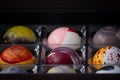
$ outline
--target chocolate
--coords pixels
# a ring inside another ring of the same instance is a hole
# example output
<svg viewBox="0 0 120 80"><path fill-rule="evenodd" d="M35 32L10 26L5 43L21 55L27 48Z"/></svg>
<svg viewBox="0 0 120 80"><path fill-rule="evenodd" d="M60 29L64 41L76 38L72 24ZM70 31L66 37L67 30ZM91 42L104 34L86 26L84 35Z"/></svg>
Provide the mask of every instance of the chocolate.
<svg viewBox="0 0 120 80"><path fill-rule="evenodd" d="M18 74L23 73L27 73L27 71L25 69L12 66L7 68L6 68L2 70L1 71L0 73L9 73L11 74L20 73Z"/></svg>
<svg viewBox="0 0 120 80"><path fill-rule="evenodd" d="M120 29L116 34L116 35L120 41Z"/></svg>
<svg viewBox="0 0 120 80"><path fill-rule="evenodd" d="M110 45L113 45L113 44L120 44L120 40L118 36L120 34L120 32L119 33L117 33L120 30L117 27L113 27L113 26L107 26L107 27L104 27L97 31L96 34L94 35L94 37L93 37L93 44L98 44L98 45L107 45L110 44ZM117 34L116 33L117 33ZM116 35L117 35L117 36Z"/></svg>

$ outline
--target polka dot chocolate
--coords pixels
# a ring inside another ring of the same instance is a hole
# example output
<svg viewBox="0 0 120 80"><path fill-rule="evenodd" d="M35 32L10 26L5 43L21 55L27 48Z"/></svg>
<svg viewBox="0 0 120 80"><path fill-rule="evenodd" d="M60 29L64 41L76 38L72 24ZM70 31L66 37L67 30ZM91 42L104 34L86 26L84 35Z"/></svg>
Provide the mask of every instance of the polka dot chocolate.
<svg viewBox="0 0 120 80"><path fill-rule="evenodd" d="M93 59L93 63L95 68L98 69L102 68L104 65L116 64L120 64L120 49L114 46L106 46L104 47L97 51L98 52L94 55Z"/></svg>

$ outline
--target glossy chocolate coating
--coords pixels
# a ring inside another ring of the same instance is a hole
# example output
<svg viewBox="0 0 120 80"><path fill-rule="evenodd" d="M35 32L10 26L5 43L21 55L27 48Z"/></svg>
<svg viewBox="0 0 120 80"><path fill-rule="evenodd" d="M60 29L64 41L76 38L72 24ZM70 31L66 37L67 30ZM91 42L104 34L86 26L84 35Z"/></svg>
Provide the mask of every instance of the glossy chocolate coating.
<svg viewBox="0 0 120 80"><path fill-rule="evenodd" d="M70 48L66 47L59 47L57 48L56 48L50 52L51 53L47 56L46 61L47 64L81 64L82 62L82 61L80 57L77 53L77 52Z"/></svg>
<svg viewBox="0 0 120 80"><path fill-rule="evenodd" d="M120 41L120 29L116 34L116 35Z"/></svg>
<svg viewBox="0 0 120 80"><path fill-rule="evenodd" d="M106 44L104 45L109 44L119 44L120 42L119 38L116 36L116 33L120 30L118 28L110 26L106 26L108 27L104 27L97 31L93 38L93 44Z"/></svg>
<svg viewBox="0 0 120 80"><path fill-rule="evenodd" d="M10 74L17 73L27 73L27 71L25 69L12 66L11 67L4 69L0 72L1 73L12 73Z"/></svg>

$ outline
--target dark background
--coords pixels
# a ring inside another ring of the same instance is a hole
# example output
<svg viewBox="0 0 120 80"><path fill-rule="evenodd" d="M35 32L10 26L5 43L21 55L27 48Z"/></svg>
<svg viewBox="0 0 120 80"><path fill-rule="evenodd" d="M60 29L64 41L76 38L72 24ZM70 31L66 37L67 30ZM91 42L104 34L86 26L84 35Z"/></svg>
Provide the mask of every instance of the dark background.
<svg viewBox="0 0 120 80"><path fill-rule="evenodd" d="M0 0L0 23L11 24L9 23L18 24L55 24L119 24L120 12L120 1L118 0L68 0L70 1L66 0Z"/></svg>

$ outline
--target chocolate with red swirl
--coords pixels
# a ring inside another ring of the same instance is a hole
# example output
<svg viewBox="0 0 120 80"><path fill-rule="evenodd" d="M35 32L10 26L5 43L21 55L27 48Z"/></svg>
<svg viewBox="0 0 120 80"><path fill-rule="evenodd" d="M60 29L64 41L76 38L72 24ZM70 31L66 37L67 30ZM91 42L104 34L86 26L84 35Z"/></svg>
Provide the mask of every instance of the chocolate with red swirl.
<svg viewBox="0 0 120 80"><path fill-rule="evenodd" d="M0 58L0 63L1 65L4 64L2 65L6 64L6 66L0 66L3 68L9 67L9 65L16 65L20 64L24 65L29 64L35 64L35 61L36 59L28 49L22 46L18 45L13 45L15 46L11 46L7 48L1 53Z"/></svg>

